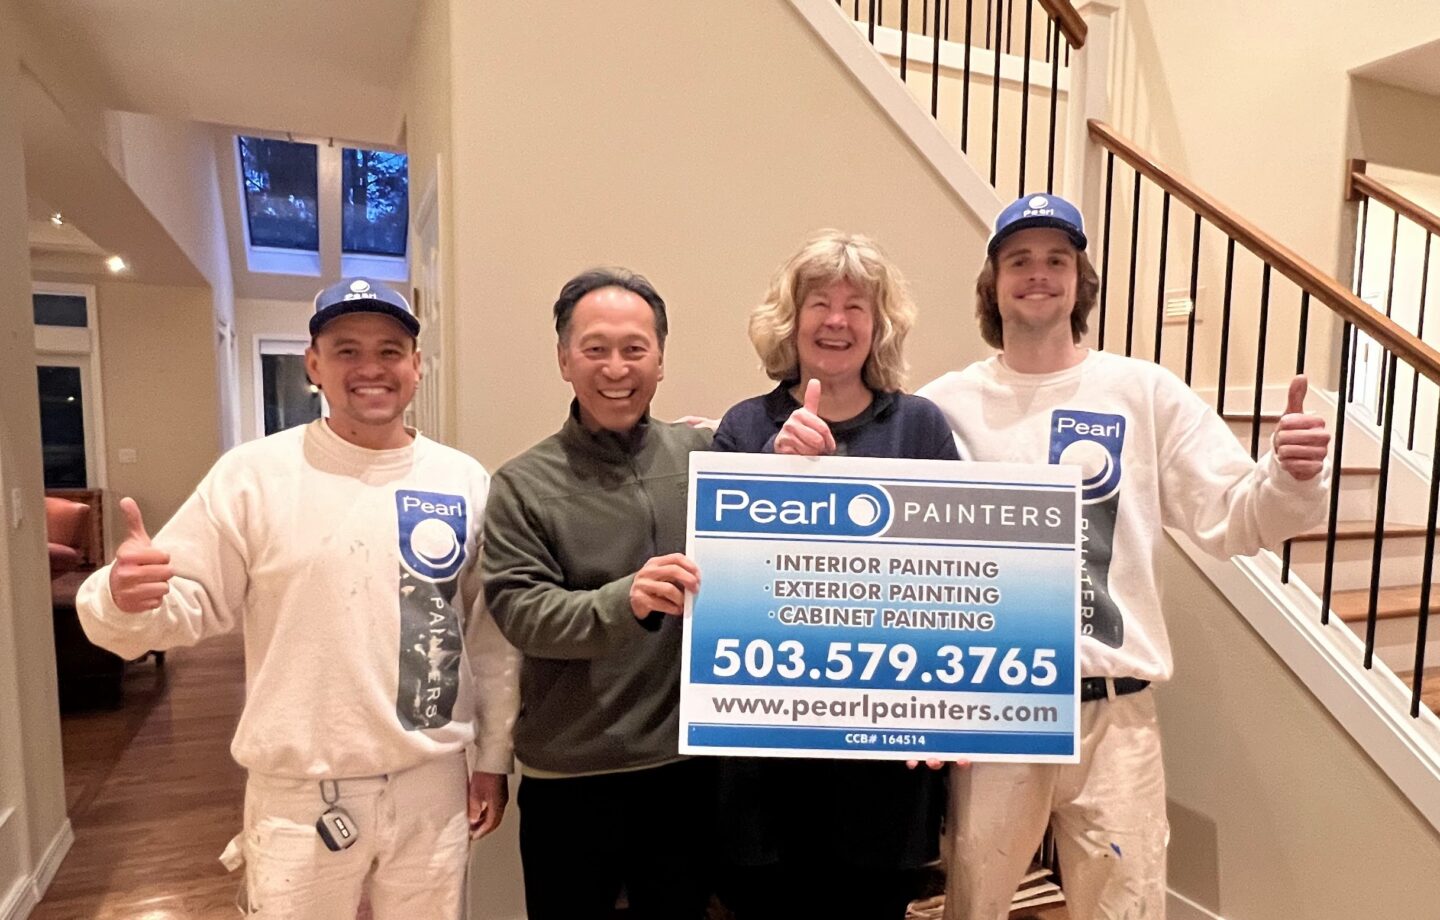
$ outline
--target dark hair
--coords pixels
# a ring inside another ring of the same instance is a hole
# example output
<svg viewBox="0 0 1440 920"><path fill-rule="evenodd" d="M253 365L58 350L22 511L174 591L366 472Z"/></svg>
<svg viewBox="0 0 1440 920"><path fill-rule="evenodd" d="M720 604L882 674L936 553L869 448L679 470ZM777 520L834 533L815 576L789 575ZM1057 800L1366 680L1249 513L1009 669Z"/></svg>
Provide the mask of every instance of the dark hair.
<svg viewBox="0 0 1440 920"><path fill-rule="evenodd" d="M998 303L996 284L997 264L994 256L987 258L976 281L976 311L982 339L992 347L1003 350L1003 325ZM1088 330L1088 317L1096 304L1099 288L1098 275L1084 250L1076 250L1077 283L1075 304L1070 316L1070 325L1073 339L1077 344Z"/></svg>
<svg viewBox="0 0 1440 920"><path fill-rule="evenodd" d="M567 281L562 288L553 308L557 336L562 343L566 340L572 315L579 300L591 292L608 287L617 287L635 294L648 303L654 313L654 324L659 346L663 350L668 332L668 325L665 302L647 279L643 276L621 267L606 267L587 270Z"/></svg>

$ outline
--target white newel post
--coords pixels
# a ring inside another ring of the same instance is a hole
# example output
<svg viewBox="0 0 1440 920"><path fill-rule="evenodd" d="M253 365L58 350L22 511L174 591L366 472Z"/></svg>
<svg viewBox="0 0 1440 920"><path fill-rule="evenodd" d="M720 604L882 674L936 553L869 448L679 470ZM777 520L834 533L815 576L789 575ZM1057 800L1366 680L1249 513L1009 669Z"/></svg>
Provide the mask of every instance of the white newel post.
<svg viewBox="0 0 1440 920"><path fill-rule="evenodd" d="M1089 140L1088 121L1094 119L1108 120L1110 112L1109 81L1114 19L1119 7L1117 0L1081 0L1074 4L1087 26L1086 40L1072 64L1067 109L1067 131L1065 157L1065 195L1082 209L1092 236L1101 219L1104 189L1104 159L1102 149Z"/></svg>

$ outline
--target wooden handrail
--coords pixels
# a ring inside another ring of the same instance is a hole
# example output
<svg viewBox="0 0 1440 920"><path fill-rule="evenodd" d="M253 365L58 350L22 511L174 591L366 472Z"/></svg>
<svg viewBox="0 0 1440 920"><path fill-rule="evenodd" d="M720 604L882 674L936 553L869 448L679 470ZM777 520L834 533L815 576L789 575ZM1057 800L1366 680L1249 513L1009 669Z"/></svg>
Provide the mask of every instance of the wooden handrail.
<svg viewBox="0 0 1440 920"><path fill-rule="evenodd" d="M1087 27L1082 17L1067 0L1039 0L1041 6L1058 25L1072 48L1077 49L1083 47L1087 34Z"/></svg>
<svg viewBox="0 0 1440 920"><path fill-rule="evenodd" d="M1347 199L1354 201L1363 196L1368 196L1419 225L1431 234L1440 234L1440 217L1381 182L1367 175L1362 170L1354 170L1350 173L1347 185Z"/></svg>
<svg viewBox="0 0 1440 920"><path fill-rule="evenodd" d="M1389 351L1436 383L1440 383L1440 353L1386 316L1363 301L1333 278L1155 160L1102 121L1091 119L1088 123L1089 133L1094 140L1269 264L1317 300L1364 331Z"/></svg>

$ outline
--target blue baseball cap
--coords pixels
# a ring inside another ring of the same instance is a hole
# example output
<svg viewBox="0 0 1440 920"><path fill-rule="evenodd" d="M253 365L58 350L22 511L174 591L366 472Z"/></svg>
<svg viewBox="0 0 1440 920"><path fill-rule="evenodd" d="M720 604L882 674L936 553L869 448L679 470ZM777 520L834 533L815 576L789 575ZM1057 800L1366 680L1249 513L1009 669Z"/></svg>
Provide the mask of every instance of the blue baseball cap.
<svg viewBox="0 0 1440 920"><path fill-rule="evenodd" d="M309 323L309 329L313 338L326 324L340 316L365 312L386 315L397 321L417 338L421 327L409 304L401 294L383 283L364 278L351 278L328 286L317 295L314 302L315 311Z"/></svg>
<svg viewBox="0 0 1440 920"><path fill-rule="evenodd" d="M1040 193L1023 196L1004 208L996 218L987 247L987 254L993 258L1002 242L1012 234L1021 230L1038 227L1059 229L1066 233L1077 250L1083 251L1087 245L1081 212L1075 205L1058 196Z"/></svg>

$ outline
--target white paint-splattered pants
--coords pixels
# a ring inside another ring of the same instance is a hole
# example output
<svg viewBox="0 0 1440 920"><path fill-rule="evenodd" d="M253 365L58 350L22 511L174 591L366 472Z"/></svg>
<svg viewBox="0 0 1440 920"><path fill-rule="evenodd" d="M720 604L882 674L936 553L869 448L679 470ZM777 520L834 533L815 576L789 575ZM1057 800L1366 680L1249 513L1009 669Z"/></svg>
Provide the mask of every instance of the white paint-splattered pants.
<svg viewBox="0 0 1440 920"><path fill-rule="evenodd" d="M346 850L329 851L314 826L326 808L318 783L251 774L246 785L244 833L242 837L249 916L263 920L354 920L367 881L374 920L455 920L459 917L469 841L466 808L466 762L460 753L389 776L339 781L339 803L359 828L358 840Z"/></svg>
<svg viewBox="0 0 1440 920"><path fill-rule="evenodd" d="M1165 913L1165 856L1169 837L1161 747L1152 691L1145 691L1081 704L1081 763L1073 765L977 764L967 769L952 767L948 828L949 856L945 920L1006 920L1014 892L1042 838L1047 822L1054 827L1069 915L1075 920L1163 920Z"/></svg>

